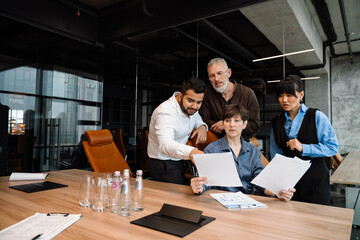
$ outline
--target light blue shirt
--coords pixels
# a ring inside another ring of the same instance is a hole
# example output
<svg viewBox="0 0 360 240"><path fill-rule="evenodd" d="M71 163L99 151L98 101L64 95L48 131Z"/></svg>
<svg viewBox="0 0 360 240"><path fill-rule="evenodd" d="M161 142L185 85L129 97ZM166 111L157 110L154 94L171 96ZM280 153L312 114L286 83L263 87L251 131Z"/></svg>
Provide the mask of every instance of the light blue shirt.
<svg viewBox="0 0 360 240"><path fill-rule="evenodd" d="M328 118L325 114L318 110L317 110L315 114L316 115L315 119L317 136L319 143L317 144L302 144L303 148L302 156L307 156L311 158L322 157L329 157L335 155L338 151L338 143L335 132ZM285 131L289 139L296 139L300 128L306 112L309 108L302 104L301 105L300 110L292 122L286 111L285 113L286 120L284 125ZM270 153L272 159L276 153L283 154L283 152L276 143L274 136L273 128L271 129L270 144Z"/></svg>
<svg viewBox="0 0 360 240"><path fill-rule="evenodd" d="M236 168L242 183L243 187L229 187L211 186L211 187L203 185L205 191L208 189L214 189L235 192L241 191L245 193L250 194L254 192L254 186L250 183L264 168L261 162L261 154L259 150L255 146L248 142L247 142L241 137L242 145L238 159L230 147L228 142L226 136L225 136L210 144L204 149L204 153L213 153L232 152L233 158L234 159ZM260 192L264 193L264 188L256 187Z"/></svg>

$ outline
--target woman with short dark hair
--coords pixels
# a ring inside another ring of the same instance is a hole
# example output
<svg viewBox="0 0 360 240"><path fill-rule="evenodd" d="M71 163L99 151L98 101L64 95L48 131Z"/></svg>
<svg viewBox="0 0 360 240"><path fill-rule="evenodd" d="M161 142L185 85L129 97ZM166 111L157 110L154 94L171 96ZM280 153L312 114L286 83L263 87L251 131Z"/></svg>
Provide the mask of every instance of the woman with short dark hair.
<svg viewBox="0 0 360 240"><path fill-rule="evenodd" d="M251 182L264 168L261 162L261 152L253 145L245 140L240 136L244 128L245 130L249 117L249 113L245 108L238 104L230 104L225 107L223 116L223 124L226 135L222 138L210 144L204 149L204 153L214 153L231 152L235 163L236 168L242 183L242 187L234 187L206 186L207 182L206 176L198 177L191 179L191 188L194 193L201 193L208 189L215 189L235 192L242 191L243 193L250 194L254 193L255 188L263 194L270 196L274 196L274 194L266 189L251 184ZM287 201L291 199L296 189L292 189L281 191L279 194L279 199Z"/></svg>

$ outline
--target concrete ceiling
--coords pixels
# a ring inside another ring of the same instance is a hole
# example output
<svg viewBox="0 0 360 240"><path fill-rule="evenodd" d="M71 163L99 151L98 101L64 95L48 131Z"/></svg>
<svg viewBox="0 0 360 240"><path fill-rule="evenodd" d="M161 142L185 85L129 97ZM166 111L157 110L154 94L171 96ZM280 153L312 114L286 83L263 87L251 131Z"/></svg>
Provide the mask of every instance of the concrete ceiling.
<svg viewBox="0 0 360 240"><path fill-rule="evenodd" d="M206 77L206 64L209 59L216 56L224 57L232 68L235 76L239 79L245 79L257 77L267 80L277 79L283 75L283 62L282 58L256 63L252 63L253 59L314 48L314 52L290 56L285 59L286 74L295 73L305 76L329 72L329 58L348 53L339 1L329 0L325 1L337 39L332 42L333 52L326 46L326 66L320 66L324 63L323 50L324 43L328 40L318 15L319 7L315 7L312 0L231 0L219 2L202 0L185 2L180 0L167 1L159 0L60 0L56 1L38 0L29 2L25 0L2 0L0 4L0 30L6 36L0 39L0 66L8 66L30 62L34 52L43 54L36 61L50 58L55 64L62 65L82 71L99 73L106 72L106 78L117 78L129 72L131 77L137 55L143 75L157 76L156 79L181 79L198 71L200 76ZM344 4L354 61L358 61L360 49L360 0L345 0ZM14 49L20 49L16 54Z"/></svg>
<svg viewBox="0 0 360 240"><path fill-rule="evenodd" d="M239 9L277 48L282 53L290 53L314 48L316 51L289 56L286 58L297 67L301 66L321 64L323 58L322 41L317 31L304 2L302 1L293 1L275 0Z"/></svg>
<svg viewBox="0 0 360 240"><path fill-rule="evenodd" d="M287 59L296 67L319 64L323 62L323 42L328 41L324 32L314 6L310 0L303 1L293 0L274 0L239 9L282 53L294 52L314 48L314 52L305 53L296 55L288 56ZM348 53L347 43L346 42L344 28L338 1L331 0L327 0L326 3L329 10L330 16L337 38L336 42L333 44L336 54L340 55ZM345 9L351 40L357 40L352 43L352 52L360 52L360 41L358 41L360 36L360 1L354 0L345 1ZM313 71L301 71L305 74L327 73L330 67L326 66Z"/></svg>
<svg viewBox="0 0 360 240"><path fill-rule="evenodd" d="M353 52L359 52L360 50L360 0L345 0L344 3L345 11L351 40L358 40L351 43ZM347 44L343 41L346 41L345 36L344 28L338 1L331 0L327 0L326 2L328 6L330 14L331 19L334 27L334 29L337 35L337 40L334 46L336 54L343 54L348 53ZM322 29L318 21L314 21L318 27L318 29ZM307 5L313 6L310 0L307 0ZM313 19L317 17L316 13L312 12ZM311 11L315 11L313 9L309 8Z"/></svg>

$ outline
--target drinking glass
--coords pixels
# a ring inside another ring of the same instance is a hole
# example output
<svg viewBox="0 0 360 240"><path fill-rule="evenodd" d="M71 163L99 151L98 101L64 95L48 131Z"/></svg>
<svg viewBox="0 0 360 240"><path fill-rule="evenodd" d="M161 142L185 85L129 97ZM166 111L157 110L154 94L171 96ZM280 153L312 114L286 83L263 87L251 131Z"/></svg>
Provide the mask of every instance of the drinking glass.
<svg viewBox="0 0 360 240"><path fill-rule="evenodd" d="M80 181L80 188L79 199L79 203L82 207L87 208L91 206L92 205L93 195L93 180L92 176L88 175L82 175Z"/></svg>
<svg viewBox="0 0 360 240"><path fill-rule="evenodd" d="M113 177L113 173L109 172L105 172L101 174L103 175L102 176L105 180L106 178L107 190L107 195L110 202L111 190L112 192Z"/></svg>
<svg viewBox="0 0 360 240"><path fill-rule="evenodd" d="M94 193L92 205L93 209L97 212L104 212L108 205L108 187L107 189L108 184L108 182L107 184L108 179L102 176L100 177L94 177Z"/></svg>

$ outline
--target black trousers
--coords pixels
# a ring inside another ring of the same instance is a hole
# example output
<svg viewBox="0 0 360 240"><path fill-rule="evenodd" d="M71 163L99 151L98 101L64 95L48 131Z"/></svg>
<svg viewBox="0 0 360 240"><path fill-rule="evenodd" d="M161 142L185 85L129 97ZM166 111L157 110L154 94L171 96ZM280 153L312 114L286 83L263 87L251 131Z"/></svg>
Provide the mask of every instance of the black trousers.
<svg viewBox="0 0 360 240"><path fill-rule="evenodd" d="M162 160L150 158L148 160L148 168L150 176L153 180L172 183L181 184L185 184L185 171L184 162L181 160L177 161L169 160Z"/></svg>

